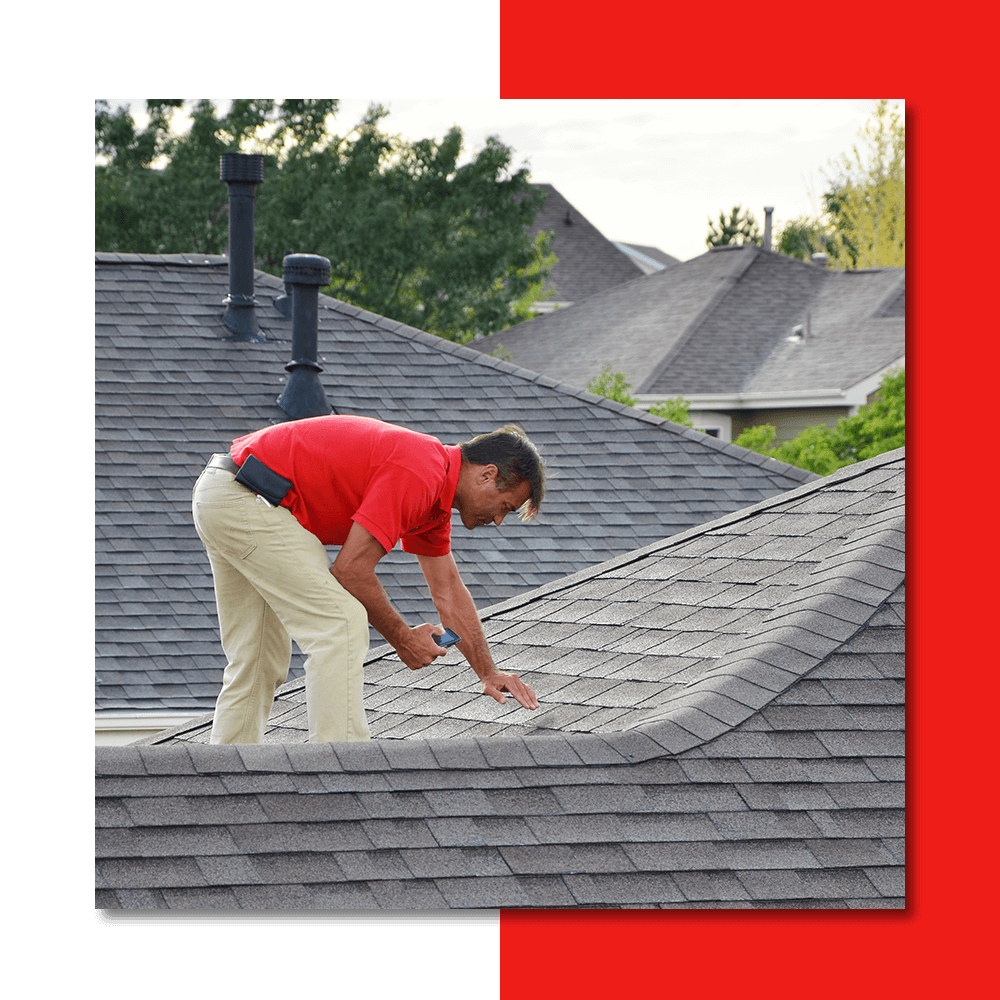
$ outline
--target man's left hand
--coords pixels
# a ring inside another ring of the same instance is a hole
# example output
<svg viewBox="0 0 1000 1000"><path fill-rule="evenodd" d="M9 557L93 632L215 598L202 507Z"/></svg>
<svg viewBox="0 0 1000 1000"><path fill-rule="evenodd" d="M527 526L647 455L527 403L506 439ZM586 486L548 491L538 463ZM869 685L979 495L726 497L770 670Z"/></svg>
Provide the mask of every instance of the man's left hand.
<svg viewBox="0 0 1000 1000"><path fill-rule="evenodd" d="M529 685L519 679L516 674L508 674L500 672L494 672L482 679L484 693L489 695L502 704L506 703L506 697L505 692L515 698L525 709L533 710L538 707L538 701L534 691Z"/></svg>

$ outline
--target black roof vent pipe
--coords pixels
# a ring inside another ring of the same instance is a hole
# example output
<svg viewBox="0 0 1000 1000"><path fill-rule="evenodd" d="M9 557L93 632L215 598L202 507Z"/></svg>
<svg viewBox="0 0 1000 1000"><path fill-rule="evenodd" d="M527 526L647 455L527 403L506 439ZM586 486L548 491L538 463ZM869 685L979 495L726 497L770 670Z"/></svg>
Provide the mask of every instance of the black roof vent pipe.
<svg viewBox="0 0 1000 1000"><path fill-rule="evenodd" d="M263 156L255 154L227 153L220 157L220 179L228 184L229 192L229 296L222 302L225 307L224 322L236 340L262 340L256 320L254 292L254 217L256 185L263 181Z"/></svg>
<svg viewBox="0 0 1000 1000"><path fill-rule="evenodd" d="M292 360L284 367L290 374L287 387L277 401L280 408L292 419L329 415L332 411L319 376L323 370L318 363L318 295L320 287L329 284L331 265L327 258L311 254L290 254L283 259L283 279L287 288L291 289L292 309Z"/></svg>

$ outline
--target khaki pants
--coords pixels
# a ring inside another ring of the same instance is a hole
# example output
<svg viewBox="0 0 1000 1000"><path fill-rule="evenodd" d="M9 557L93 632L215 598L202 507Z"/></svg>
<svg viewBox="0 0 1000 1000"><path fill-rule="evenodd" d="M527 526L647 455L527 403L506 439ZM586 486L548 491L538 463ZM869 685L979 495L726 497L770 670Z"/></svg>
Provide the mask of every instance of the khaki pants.
<svg viewBox="0 0 1000 1000"><path fill-rule="evenodd" d="M283 507L270 507L236 481L232 472L210 465L201 474L193 490L193 521L211 560L223 648L228 660L216 706L211 743L261 743L276 689L288 678L292 638L306 656L305 681L310 742L367 740L369 735L363 707L363 663L368 647L367 611L329 572L329 559L324 546Z"/></svg>

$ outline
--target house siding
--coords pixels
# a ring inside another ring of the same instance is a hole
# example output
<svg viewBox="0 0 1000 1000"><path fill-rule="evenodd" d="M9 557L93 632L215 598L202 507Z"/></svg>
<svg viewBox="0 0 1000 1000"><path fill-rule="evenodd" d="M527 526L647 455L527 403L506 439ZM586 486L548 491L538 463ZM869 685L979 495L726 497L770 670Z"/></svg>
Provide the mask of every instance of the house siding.
<svg viewBox="0 0 1000 1000"><path fill-rule="evenodd" d="M773 424L777 430L776 440L780 442L792 440L808 427L821 424L832 427L841 419L849 415L849 407L843 407L744 410L728 411L732 419L732 435L734 441L744 431L752 427L767 424Z"/></svg>

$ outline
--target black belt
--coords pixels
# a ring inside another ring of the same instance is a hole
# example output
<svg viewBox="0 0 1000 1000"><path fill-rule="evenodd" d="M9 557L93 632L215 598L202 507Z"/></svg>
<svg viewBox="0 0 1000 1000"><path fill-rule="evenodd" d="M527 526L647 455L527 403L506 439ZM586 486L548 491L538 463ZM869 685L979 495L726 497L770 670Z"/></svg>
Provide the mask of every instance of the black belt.
<svg viewBox="0 0 1000 1000"><path fill-rule="evenodd" d="M215 454L208 463L209 467L220 468L233 473L235 475L240 471L240 467L235 462L229 454Z"/></svg>
<svg viewBox="0 0 1000 1000"><path fill-rule="evenodd" d="M272 506L278 506L292 487L292 481L280 476L253 455L248 455L241 467L228 454L219 454L213 456L208 465L234 473L236 481L256 494Z"/></svg>

